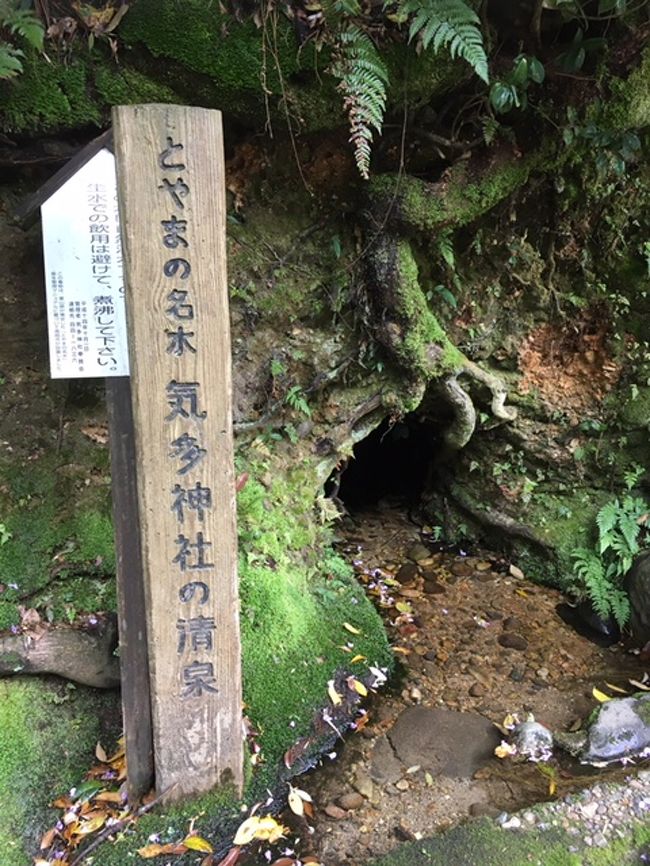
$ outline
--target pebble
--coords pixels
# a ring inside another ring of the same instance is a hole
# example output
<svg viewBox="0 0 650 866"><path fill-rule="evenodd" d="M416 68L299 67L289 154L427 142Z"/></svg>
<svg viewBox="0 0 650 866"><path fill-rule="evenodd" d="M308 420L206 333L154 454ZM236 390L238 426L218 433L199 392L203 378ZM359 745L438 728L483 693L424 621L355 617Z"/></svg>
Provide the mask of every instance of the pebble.
<svg viewBox="0 0 650 866"><path fill-rule="evenodd" d="M444 586L436 581L428 581L424 583L423 588L424 593L429 594L441 594L445 592Z"/></svg>
<svg viewBox="0 0 650 866"><path fill-rule="evenodd" d="M520 682L524 679L525 673L522 669L516 668L512 668L509 675L510 679L515 682Z"/></svg>
<svg viewBox="0 0 650 866"><path fill-rule="evenodd" d="M525 575L521 569L514 565L510 565L509 571L510 575L518 579L524 579Z"/></svg>
<svg viewBox="0 0 650 866"><path fill-rule="evenodd" d="M528 641L521 635L511 632L506 631L498 636L498 643L503 647L523 651L528 648Z"/></svg>
<svg viewBox="0 0 650 866"><path fill-rule="evenodd" d="M473 697L480 697L484 696L487 692L487 688L479 683L474 683L469 690L469 695Z"/></svg>
<svg viewBox="0 0 650 866"><path fill-rule="evenodd" d="M375 788L369 774L363 770L358 770L353 781L353 786L360 795L366 799L373 801L375 794Z"/></svg>
<svg viewBox="0 0 650 866"><path fill-rule="evenodd" d="M408 584L413 582L418 577L418 567L413 561L402 565L396 573L395 578L400 584Z"/></svg>
<svg viewBox="0 0 650 866"><path fill-rule="evenodd" d="M359 792L349 792L338 798L338 806L347 811L353 811L360 808L364 803L364 798Z"/></svg>
<svg viewBox="0 0 650 866"><path fill-rule="evenodd" d="M399 791L404 792L410 788L409 782L405 779L401 779L395 783L395 788Z"/></svg>
<svg viewBox="0 0 650 866"><path fill-rule="evenodd" d="M518 618L513 616L505 619L503 623L503 631L517 632L522 631L524 627L522 623Z"/></svg>
<svg viewBox="0 0 650 866"><path fill-rule="evenodd" d="M333 803L329 803L324 807L324 811L327 816L335 820L340 820L344 818L346 814L345 810Z"/></svg>
<svg viewBox="0 0 650 866"><path fill-rule="evenodd" d="M415 562L425 560L430 558L430 550L421 543L415 543L409 547L406 553L407 558Z"/></svg>
<svg viewBox="0 0 650 866"><path fill-rule="evenodd" d="M465 561L458 561L451 564L450 570L452 574L458 577L468 577L472 574L474 570L473 566L469 563Z"/></svg>

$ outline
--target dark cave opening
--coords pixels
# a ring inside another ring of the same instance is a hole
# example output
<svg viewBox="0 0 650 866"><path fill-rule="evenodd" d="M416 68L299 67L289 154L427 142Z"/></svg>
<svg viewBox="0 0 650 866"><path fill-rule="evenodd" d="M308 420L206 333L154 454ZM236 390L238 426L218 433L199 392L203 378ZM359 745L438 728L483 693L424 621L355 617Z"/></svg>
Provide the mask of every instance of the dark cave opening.
<svg viewBox="0 0 650 866"><path fill-rule="evenodd" d="M370 507L388 499L391 504L402 504L408 507L418 503L430 480L431 470L440 441L441 427L422 415L411 413L393 424L387 418L368 436L354 446L354 457L343 467L332 474L325 487L326 495L337 497L347 509L352 511Z"/></svg>

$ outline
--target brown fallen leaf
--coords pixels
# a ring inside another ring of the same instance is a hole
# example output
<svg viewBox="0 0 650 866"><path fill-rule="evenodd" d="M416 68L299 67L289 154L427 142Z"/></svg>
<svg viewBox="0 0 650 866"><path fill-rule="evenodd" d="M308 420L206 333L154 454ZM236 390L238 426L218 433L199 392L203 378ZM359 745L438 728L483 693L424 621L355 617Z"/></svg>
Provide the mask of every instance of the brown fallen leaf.
<svg viewBox="0 0 650 866"><path fill-rule="evenodd" d="M40 848L41 851L47 849L51 847L57 835L56 828L52 828L46 832L41 839Z"/></svg>
<svg viewBox="0 0 650 866"><path fill-rule="evenodd" d="M185 853L185 849L175 843L160 844L158 843L151 843L137 850L137 854L144 859L149 859L160 856L179 853Z"/></svg>

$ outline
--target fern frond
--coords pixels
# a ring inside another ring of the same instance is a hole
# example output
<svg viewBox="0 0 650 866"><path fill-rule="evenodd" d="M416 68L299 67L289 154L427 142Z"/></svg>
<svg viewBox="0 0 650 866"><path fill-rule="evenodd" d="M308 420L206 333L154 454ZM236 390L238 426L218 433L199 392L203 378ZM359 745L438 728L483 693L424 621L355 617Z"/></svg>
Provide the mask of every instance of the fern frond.
<svg viewBox="0 0 650 866"><path fill-rule="evenodd" d="M23 66L20 58L23 56L23 52L4 42L0 42L0 80L12 78L20 74L23 70Z"/></svg>
<svg viewBox="0 0 650 866"><path fill-rule="evenodd" d="M419 37L425 50L431 43L436 54L443 48L447 48L453 58L460 57L468 63L479 77L487 83L489 79L488 63L478 15L464 0L403 0L399 5L399 14L405 17L413 16L409 30L409 39Z"/></svg>
<svg viewBox="0 0 650 866"><path fill-rule="evenodd" d="M609 597L611 612L618 625L621 629L627 624L631 612L629 599L626 593L621 590L613 590Z"/></svg>
<svg viewBox="0 0 650 866"><path fill-rule="evenodd" d="M607 534L615 527L619 514L619 504L617 500L613 500L604 505L597 514L596 521L601 537Z"/></svg>
<svg viewBox="0 0 650 866"><path fill-rule="evenodd" d="M25 39L28 44L39 51L43 49L44 31L43 25L39 19L31 10L23 9L14 9L2 14L1 19L3 26L9 29L11 33L16 34Z"/></svg>
<svg viewBox="0 0 650 866"><path fill-rule="evenodd" d="M363 178L368 180L369 174L371 150L374 132L381 132L385 109L388 72L369 36L357 26L350 25L338 35L338 56L330 71L340 79L339 88L344 92L344 107L348 114L350 129L350 141L354 144L356 164Z"/></svg>

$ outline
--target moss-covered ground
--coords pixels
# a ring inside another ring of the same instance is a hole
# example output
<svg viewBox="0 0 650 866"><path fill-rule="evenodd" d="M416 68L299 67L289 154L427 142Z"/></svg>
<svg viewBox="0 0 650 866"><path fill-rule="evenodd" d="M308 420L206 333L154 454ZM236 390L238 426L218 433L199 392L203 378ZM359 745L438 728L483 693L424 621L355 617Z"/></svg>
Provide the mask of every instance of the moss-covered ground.
<svg viewBox="0 0 650 866"><path fill-rule="evenodd" d="M0 836L1 863L5 866L30 866L44 829L58 818L58 811L49 808L50 801L79 782L99 740L109 749L113 746L119 730L115 723L116 695L65 684L55 680L18 679L0 681Z"/></svg>
<svg viewBox="0 0 650 866"><path fill-rule="evenodd" d="M557 828L545 832L529 831L523 833L503 830L492 822L482 820L463 825L433 838L401 846L392 853L374 862L372 866L468 866L472 864L479 866L618 866L631 866L640 862L637 852L650 841L650 826L638 826L625 838L611 843L607 848L597 849L588 847ZM577 853L570 852L577 847L581 848Z"/></svg>

